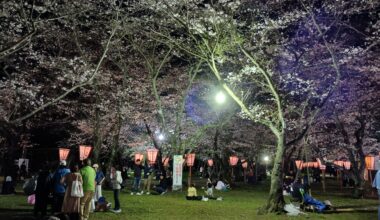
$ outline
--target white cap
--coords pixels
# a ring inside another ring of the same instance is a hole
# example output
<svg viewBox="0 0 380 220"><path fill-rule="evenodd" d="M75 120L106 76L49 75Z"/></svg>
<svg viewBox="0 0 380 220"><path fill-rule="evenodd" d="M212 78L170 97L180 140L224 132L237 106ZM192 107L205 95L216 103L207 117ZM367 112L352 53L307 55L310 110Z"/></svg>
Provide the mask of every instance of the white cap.
<svg viewBox="0 0 380 220"><path fill-rule="evenodd" d="M66 164L66 160L61 160L60 163L60 165L66 166L67 162Z"/></svg>

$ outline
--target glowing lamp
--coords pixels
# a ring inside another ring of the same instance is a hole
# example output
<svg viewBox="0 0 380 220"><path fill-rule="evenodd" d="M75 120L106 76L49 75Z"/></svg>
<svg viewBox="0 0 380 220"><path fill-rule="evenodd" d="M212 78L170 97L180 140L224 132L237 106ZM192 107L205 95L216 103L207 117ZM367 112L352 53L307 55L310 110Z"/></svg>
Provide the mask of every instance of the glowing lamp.
<svg viewBox="0 0 380 220"><path fill-rule="evenodd" d="M350 170L351 166L351 162L349 161L345 161L344 160L343 165L346 170Z"/></svg>
<svg viewBox="0 0 380 220"><path fill-rule="evenodd" d="M162 162L164 167L168 167L169 165L169 157L164 157L163 159L162 157Z"/></svg>
<svg viewBox="0 0 380 220"><path fill-rule="evenodd" d="M313 166L314 168L318 168L319 167L319 163L317 162L313 162Z"/></svg>
<svg viewBox="0 0 380 220"><path fill-rule="evenodd" d="M79 146L80 160L84 160L88 158L91 152L92 148L93 147L85 145L81 145Z"/></svg>
<svg viewBox="0 0 380 220"><path fill-rule="evenodd" d="M300 169L298 170L302 169L303 161L301 160L296 160L295 162L297 169Z"/></svg>
<svg viewBox="0 0 380 220"><path fill-rule="evenodd" d="M189 153L188 155L187 153L186 160L187 166L191 166L190 167L194 165L195 155L195 153Z"/></svg>
<svg viewBox="0 0 380 220"><path fill-rule="evenodd" d="M154 148L150 149L147 149L147 157L150 164L154 164L156 161L157 156L158 152L158 150Z"/></svg>
<svg viewBox="0 0 380 220"><path fill-rule="evenodd" d="M365 161L366 167L368 170L374 170L375 161L375 157L370 155L369 155L365 157Z"/></svg>
<svg viewBox="0 0 380 220"><path fill-rule="evenodd" d="M213 159L209 159L208 158L207 163L209 167L213 166Z"/></svg>
<svg viewBox="0 0 380 220"><path fill-rule="evenodd" d="M221 104L225 102L226 98L225 94L221 91L218 93L217 94L215 98L217 103Z"/></svg>
<svg viewBox="0 0 380 220"><path fill-rule="evenodd" d="M70 149L60 148L59 149L59 157L60 161L65 160L67 160L68 154L69 156Z"/></svg>
<svg viewBox="0 0 380 220"><path fill-rule="evenodd" d="M136 164L138 159L141 163L142 159L143 161L144 155L140 153L135 153L135 159L134 160Z"/></svg>
<svg viewBox="0 0 380 220"><path fill-rule="evenodd" d="M230 156L229 158L229 162L231 166L236 166L238 161L239 160L237 156Z"/></svg>

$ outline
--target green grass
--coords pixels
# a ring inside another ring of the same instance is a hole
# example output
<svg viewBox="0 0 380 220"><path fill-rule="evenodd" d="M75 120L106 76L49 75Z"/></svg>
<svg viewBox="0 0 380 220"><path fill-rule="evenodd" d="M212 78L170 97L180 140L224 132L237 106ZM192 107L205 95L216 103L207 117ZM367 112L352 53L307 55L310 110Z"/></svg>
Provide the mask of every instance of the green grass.
<svg viewBox="0 0 380 220"><path fill-rule="evenodd" d="M349 198L347 193L342 193L338 190L332 191L334 193L322 193L317 190L312 195L318 199L323 200L329 199L336 207L348 206L360 208L371 207L373 211L363 212L357 212L326 214L309 213L305 216L295 217L289 217L285 215L257 215L257 210L265 203L267 196L267 187L261 186L246 186L234 188L231 192L217 192L217 196L222 196L224 201L217 201L211 200L207 202L199 201L187 201L184 197L186 192L171 192L162 196L156 195L152 195L132 196L125 192L121 193L121 205L122 213L116 214L109 212L91 213L91 219L100 220L110 219L114 220L121 219L216 219L272 219L312 219L373 220L377 219L377 210L378 202L374 199L355 199ZM12 218L24 219L31 214L32 207L26 204L26 196L21 194L16 195L0 196L0 219L13 219ZM113 203L113 200L111 191L104 191L106 198ZM198 193L200 194L201 190L199 188Z"/></svg>

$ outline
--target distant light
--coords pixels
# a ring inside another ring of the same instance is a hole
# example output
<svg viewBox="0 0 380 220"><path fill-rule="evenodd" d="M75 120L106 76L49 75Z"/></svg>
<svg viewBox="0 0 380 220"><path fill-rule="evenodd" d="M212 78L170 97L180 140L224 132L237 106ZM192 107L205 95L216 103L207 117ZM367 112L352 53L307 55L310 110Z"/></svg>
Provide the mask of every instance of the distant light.
<svg viewBox="0 0 380 220"><path fill-rule="evenodd" d="M160 134L158 137L158 139L162 141L163 139L164 141L164 137L165 138L163 134Z"/></svg>
<svg viewBox="0 0 380 220"><path fill-rule="evenodd" d="M268 162L269 160L269 156L264 156L264 158L263 158L265 162Z"/></svg>
<svg viewBox="0 0 380 220"><path fill-rule="evenodd" d="M221 91L219 92L218 92L215 98L217 103L221 104L225 102L226 98L225 94Z"/></svg>

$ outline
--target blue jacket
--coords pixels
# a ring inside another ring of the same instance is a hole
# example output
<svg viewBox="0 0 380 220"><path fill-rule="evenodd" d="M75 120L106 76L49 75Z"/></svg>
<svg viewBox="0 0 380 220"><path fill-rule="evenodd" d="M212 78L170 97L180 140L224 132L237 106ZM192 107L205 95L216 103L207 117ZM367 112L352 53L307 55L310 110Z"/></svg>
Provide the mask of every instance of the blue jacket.
<svg viewBox="0 0 380 220"><path fill-rule="evenodd" d="M377 189L380 189L380 170L378 170L372 184L373 187Z"/></svg>
<svg viewBox="0 0 380 220"><path fill-rule="evenodd" d="M64 167L59 167L56 171L53 176L53 185L54 193L65 193L66 189L66 187L65 185L60 183L61 178L67 174L71 172L70 171L68 168Z"/></svg>

